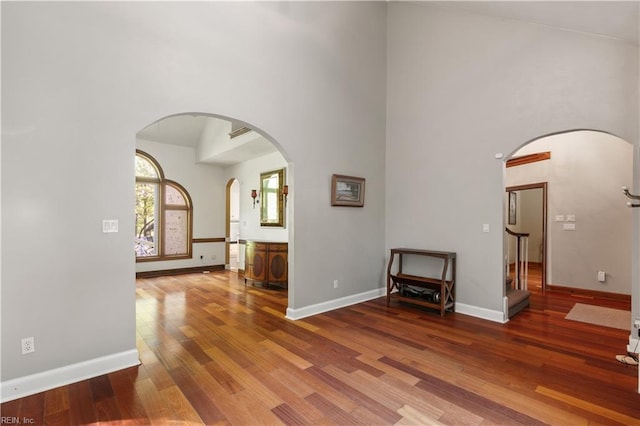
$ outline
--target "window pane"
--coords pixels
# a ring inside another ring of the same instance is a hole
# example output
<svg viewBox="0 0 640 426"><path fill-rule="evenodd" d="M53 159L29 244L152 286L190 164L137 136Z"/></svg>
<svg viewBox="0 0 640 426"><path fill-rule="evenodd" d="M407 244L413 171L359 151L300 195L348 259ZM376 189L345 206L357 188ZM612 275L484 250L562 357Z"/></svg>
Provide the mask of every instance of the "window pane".
<svg viewBox="0 0 640 426"><path fill-rule="evenodd" d="M136 183L136 215L135 246L136 256L141 257L158 255L157 246L156 247L157 235L155 225L157 223L158 211L157 205L159 184L151 183Z"/></svg>
<svg viewBox="0 0 640 426"><path fill-rule="evenodd" d="M184 210L165 210L164 214L165 218L164 251L164 255L170 256L175 255L184 255L188 254L187 250L188 228L188 211Z"/></svg>
<svg viewBox="0 0 640 426"><path fill-rule="evenodd" d="M136 155L136 177L158 178L158 173L155 167L152 162L145 158L139 155Z"/></svg>
<svg viewBox="0 0 640 426"><path fill-rule="evenodd" d="M186 204L184 197L180 191L176 188L168 184L165 187L165 203L168 205L176 205L185 206Z"/></svg>

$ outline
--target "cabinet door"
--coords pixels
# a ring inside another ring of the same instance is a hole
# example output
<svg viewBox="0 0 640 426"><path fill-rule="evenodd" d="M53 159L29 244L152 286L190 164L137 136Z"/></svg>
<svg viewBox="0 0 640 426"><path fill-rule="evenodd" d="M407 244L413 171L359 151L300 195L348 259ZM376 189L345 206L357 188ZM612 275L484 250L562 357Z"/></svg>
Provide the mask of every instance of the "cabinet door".
<svg viewBox="0 0 640 426"><path fill-rule="evenodd" d="M245 277L257 281L264 281L266 273L266 248L264 244L251 242L247 242L245 253Z"/></svg>
<svg viewBox="0 0 640 426"><path fill-rule="evenodd" d="M253 257L255 252L255 246L251 242L247 242L245 246L245 278L253 279L252 272Z"/></svg>
<svg viewBox="0 0 640 426"><path fill-rule="evenodd" d="M269 251L269 275L268 282L278 283L287 282L288 276L288 271L287 252Z"/></svg>

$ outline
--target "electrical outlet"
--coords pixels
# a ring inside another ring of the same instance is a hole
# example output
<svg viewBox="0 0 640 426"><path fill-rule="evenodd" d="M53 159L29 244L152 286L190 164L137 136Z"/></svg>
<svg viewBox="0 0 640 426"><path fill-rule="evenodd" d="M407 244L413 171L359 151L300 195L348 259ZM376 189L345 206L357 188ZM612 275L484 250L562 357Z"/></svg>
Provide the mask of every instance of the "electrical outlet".
<svg viewBox="0 0 640 426"><path fill-rule="evenodd" d="M333 281L334 288L338 288L339 284L337 279L335 281L334 279L334 283Z"/></svg>
<svg viewBox="0 0 640 426"><path fill-rule="evenodd" d="M35 352L35 348L34 337L26 337L28 338L23 338L21 341L21 351L23 355Z"/></svg>

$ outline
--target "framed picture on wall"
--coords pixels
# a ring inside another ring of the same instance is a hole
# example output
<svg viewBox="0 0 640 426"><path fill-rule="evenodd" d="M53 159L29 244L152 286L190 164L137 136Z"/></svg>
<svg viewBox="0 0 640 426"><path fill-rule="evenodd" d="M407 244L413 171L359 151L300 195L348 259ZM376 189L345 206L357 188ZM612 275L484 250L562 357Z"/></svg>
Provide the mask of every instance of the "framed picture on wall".
<svg viewBox="0 0 640 426"><path fill-rule="evenodd" d="M508 194L508 225L516 225L517 209L517 193L514 191L510 191Z"/></svg>
<svg viewBox="0 0 640 426"><path fill-rule="evenodd" d="M365 179L357 177L333 174L332 176L331 195L331 206L337 206L363 207L364 203Z"/></svg>

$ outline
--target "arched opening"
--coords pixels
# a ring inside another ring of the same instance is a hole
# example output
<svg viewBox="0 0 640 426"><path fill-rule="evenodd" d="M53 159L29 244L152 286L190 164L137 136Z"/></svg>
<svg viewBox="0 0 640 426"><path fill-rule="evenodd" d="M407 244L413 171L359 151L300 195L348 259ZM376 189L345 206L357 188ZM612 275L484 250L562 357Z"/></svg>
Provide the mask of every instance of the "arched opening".
<svg viewBox="0 0 640 426"><path fill-rule="evenodd" d="M291 213L286 214L286 222L281 226L261 227L259 209L255 209L249 192L259 187L261 172L278 169L287 169L287 178L292 179L289 163L276 142L263 131L246 122L226 117L202 113L183 113L164 117L147 126L136 134L136 149L150 153L162 166L167 179L173 179L183 184L193 200L193 242L192 255L179 260L165 259L135 265L137 276L173 275L188 272L211 272L227 270L237 272L243 270L244 248L243 242L249 239L271 240L288 243L292 220Z"/></svg>
<svg viewBox="0 0 640 426"><path fill-rule="evenodd" d="M225 237L226 241L225 264L227 269L233 272L238 272L240 259L239 247L240 233L240 210L239 189L240 185L237 179L233 178L228 181L226 188L226 228Z"/></svg>
<svg viewBox="0 0 640 426"><path fill-rule="evenodd" d="M527 281L523 289L535 294L551 290L594 300L603 297L630 301L632 293L632 252L633 216L621 191L622 186L631 187L633 182L633 145L607 132L589 130L575 130L544 136L528 142L512 154L505 164L505 203L504 216L505 228L519 234L526 234L529 239L529 250L520 261L529 262ZM522 264L514 265L510 237L505 234L504 252L506 277L505 297L510 290L508 279L515 279L516 271L522 269ZM513 316L508 308L504 315ZM537 187L544 190L534 194ZM540 209L534 215L531 209Z"/></svg>

